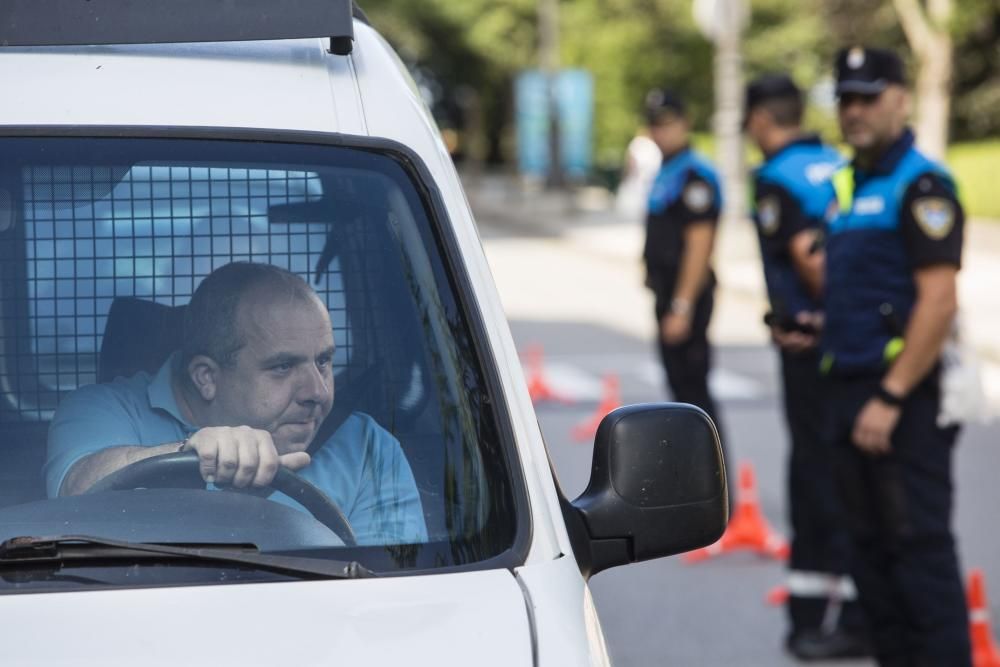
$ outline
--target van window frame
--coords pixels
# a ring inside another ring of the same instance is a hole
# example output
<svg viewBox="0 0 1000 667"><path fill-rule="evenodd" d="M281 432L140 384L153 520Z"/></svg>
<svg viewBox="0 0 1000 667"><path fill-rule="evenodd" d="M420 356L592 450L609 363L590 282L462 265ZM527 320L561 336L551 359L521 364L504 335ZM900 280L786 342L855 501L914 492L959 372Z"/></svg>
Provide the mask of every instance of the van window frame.
<svg viewBox="0 0 1000 667"><path fill-rule="evenodd" d="M484 380L504 459L516 511L514 538L509 548L493 557L471 563L384 573L379 576L412 576L498 569L513 569L525 564L532 540L533 531L531 506L513 427L512 414L504 393L497 361L483 341L489 341L488 330L442 196L427 166L415 151L401 143L390 139L303 130L242 128L200 126L126 126L104 125L67 126L59 125L30 126L0 126L0 137L63 138L112 138L202 140L317 145L368 151L393 159L409 178L425 210L444 269L476 343L474 349Z"/></svg>

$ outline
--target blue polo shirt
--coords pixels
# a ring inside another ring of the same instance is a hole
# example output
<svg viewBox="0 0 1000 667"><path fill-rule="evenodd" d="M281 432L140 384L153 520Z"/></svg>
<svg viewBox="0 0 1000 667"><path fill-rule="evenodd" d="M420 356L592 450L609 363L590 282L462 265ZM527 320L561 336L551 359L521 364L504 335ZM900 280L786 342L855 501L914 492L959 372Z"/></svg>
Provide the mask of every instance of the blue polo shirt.
<svg viewBox="0 0 1000 667"><path fill-rule="evenodd" d="M353 412L322 447L313 453L310 465L298 471L299 475L316 485L338 504L349 521L360 545L425 543L427 536L420 499L411 469L397 440L365 413ZM61 402L49 429L47 459L43 472L49 497L56 497L67 472L79 460L92 453L114 446L153 446L180 441L199 429L184 419L174 396L171 380L172 357L153 376L141 372L129 378L117 378L112 382L81 387ZM294 500L276 491L270 499L301 509Z"/></svg>

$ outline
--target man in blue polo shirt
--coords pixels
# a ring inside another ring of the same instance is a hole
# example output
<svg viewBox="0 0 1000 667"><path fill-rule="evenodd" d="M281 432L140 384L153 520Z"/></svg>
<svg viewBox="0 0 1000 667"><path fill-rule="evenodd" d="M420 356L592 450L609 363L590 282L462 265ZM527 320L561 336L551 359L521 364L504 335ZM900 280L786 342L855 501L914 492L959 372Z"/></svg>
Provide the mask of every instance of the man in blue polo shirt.
<svg viewBox="0 0 1000 667"><path fill-rule="evenodd" d="M152 376L144 372L109 383L82 387L62 402L51 424L44 473L49 497L83 493L102 478L136 461L176 451L196 451L205 483L242 488L268 486L280 466L288 467L319 487L343 510L360 544L395 544L427 541L419 495L412 473L398 442L369 416L355 411L313 456L306 451L334 403L332 362L334 342L328 311L306 282L291 272L265 264L232 263L215 271L201 282L187 307L180 349ZM273 499L295 506L291 499L275 493Z"/></svg>

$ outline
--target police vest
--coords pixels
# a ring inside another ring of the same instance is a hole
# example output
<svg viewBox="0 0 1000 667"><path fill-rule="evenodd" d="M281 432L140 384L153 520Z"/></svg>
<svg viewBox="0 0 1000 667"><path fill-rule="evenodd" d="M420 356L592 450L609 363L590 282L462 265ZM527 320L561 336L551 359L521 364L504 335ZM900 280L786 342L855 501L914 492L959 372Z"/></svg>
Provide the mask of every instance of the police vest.
<svg viewBox="0 0 1000 667"><path fill-rule="evenodd" d="M835 199L829 184L831 176L845 161L837 151L817 141L804 140L790 144L762 165L756 172L756 184L767 182L780 186L792 196L805 216L822 226ZM818 310L818 304L807 292L788 253L776 257L765 250L764 243L767 235L776 231L780 221L780 211L769 219L767 211L762 212L754 208L754 217L760 237L765 278L772 308L775 312L793 317L800 312Z"/></svg>
<svg viewBox="0 0 1000 667"><path fill-rule="evenodd" d="M681 199L692 175L697 175L708 183L718 207L722 206L721 190L716 172L706 159L689 149L685 149L671 159L664 162L653 183L648 200L647 230L644 258L648 264L664 269L677 270L683 251L683 225L671 216L671 210Z"/></svg>
<svg viewBox="0 0 1000 667"><path fill-rule="evenodd" d="M840 374L880 372L897 358L903 347L903 335L916 298L913 270L899 230L901 207L906 190L921 175L935 172L954 188L951 177L944 167L932 161L911 146L891 173L866 175L858 181L852 166L845 166L834 175L832 182L840 212L828 226L826 246L827 276L825 294L826 316L822 340L823 356L822 371Z"/></svg>

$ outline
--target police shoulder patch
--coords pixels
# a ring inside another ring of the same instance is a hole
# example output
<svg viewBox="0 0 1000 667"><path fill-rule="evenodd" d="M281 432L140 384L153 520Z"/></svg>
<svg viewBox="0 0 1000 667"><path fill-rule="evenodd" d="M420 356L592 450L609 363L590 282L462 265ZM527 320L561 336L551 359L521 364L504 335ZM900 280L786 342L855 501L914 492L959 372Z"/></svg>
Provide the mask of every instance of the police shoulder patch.
<svg viewBox="0 0 1000 667"><path fill-rule="evenodd" d="M780 223L781 209L780 201L776 195L763 197L759 202L757 208L757 215L761 231L766 235L770 236L777 232Z"/></svg>
<svg viewBox="0 0 1000 667"><path fill-rule="evenodd" d="M712 205L714 198L713 192L708 184L702 181L696 180L687 185L683 193L683 202L693 213L702 213L707 211Z"/></svg>
<svg viewBox="0 0 1000 667"><path fill-rule="evenodd" d="M954 226L956 215L955 204L948 199L939 197L925 197L914 200L911 209L914 218L926 236L935 240L944 239Z"/></svg>

